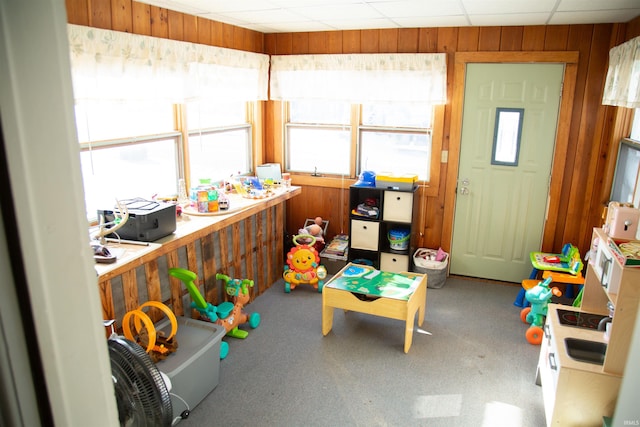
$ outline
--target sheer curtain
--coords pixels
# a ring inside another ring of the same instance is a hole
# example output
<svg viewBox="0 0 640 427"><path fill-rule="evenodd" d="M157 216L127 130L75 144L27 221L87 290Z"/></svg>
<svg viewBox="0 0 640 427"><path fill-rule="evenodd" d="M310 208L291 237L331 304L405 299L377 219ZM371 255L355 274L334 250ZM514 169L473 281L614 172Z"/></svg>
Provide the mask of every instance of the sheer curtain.
<svg viewBox="0 0 640 427"><path fill-rule="evenodd" d="M251 101L267 99L269 60L268 55L146 36L69 24L68 29L73 86L76 103L85 101L152 100L176 102L184 102L190 100L217 99Z"/></svg>
<svg viewBox="0 0 640 427"><path fill-rule="evenodd" d="M607 74L603 99L603 105L608 105L632 108L640 108L640 36L633 39L611 49L609 55L609 66Z"/></svg>
<svg viewBox="0 0 640 427"><path fill-rule="evenodd" d="M347 54L325 55L295 55L271 56L270 99L275 100L337 100L360 103L369 102L424 102L432 104L446 104L446 53L438 54Z"/></svg>

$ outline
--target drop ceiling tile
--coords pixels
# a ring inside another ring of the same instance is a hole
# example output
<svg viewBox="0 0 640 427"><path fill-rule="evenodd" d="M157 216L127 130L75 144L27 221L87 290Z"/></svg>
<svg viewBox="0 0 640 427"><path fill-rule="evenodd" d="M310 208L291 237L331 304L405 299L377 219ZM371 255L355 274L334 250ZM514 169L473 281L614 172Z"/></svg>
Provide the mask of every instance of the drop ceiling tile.
<svg viewBox="0 0 640 427"><path fill-rule="evenodd" d="M464 12L457 1L427 0L402 0L396 1L373 3L369 4L384 15L390 18L409 17L423 16L427 17L442 16L450 16L463 15Z"/></svg>
<svg viewBox="0 0 640 427"><path fill-rule="evenodd" d="M465 16L461 15L455 16L445 16L439 17L419 16L399 18L393 18L393 21L399 24L403 28L418 28L423 27L427 28L436 27L465 27L470 25Z"/></svg>
<svg viewBox="0 0 640 427"><path fill-rule="evenodd" d="M542 25L546 24L550 16L550 13L516 13L512 14L493 15L491 14L481 15L471 15L470 18L472 26L508 26L531 25Z"/></svg>
<svg viewBox="0 0 640 427"><path fill-rule="evenodd" d="M562 25L573 24L590 23L594 24L601 23L622 23L627 22L640 15L640 8L636 9L616 10L584 11L562 12L556 12L549 21L549 24L554 25Z"/></svg>
<svg viewBox="0 0 640 427"><path fill-rule="evenodd" d="M271 9L269 10L257 10L251 11L229 12L225 13L225 16L236 20L240 22L245 22L251 24L266 24L275 23L298 22L302 21L306 19L298 14L286 9Z"/></svg>
<svg viewBox="0 0 640 427"><path fill-rule="evenodd" d="M512 14L513 13L533 13L548 12L552 11L558 0L541 0L525 1L503 0L461 0L466 11L469 15L479 14L496 15L504 13Z"/></svg>
<svg viewBox="0 0 640 427"><path fill-rule="evenodd" d="M561 0L557 10L558 12L577 11L602 10L633 9L637 9L640 4L640 0Z"/></svg>
<svg viewBox="0 0 640 427"><path fill-rule="evenodd" d="M361 20L354 18L355 19L337 20L324 21L336 30L357 30L394 28L398 27L397 23L391 20L384 18Z"/></svg>
<svg viewBox="0 0 640 427"><path fill-rule="evenodd" d="M372 19L379 19L384 17L379 12L369 5L363 4L345 4L343 5L334 5L322 7L295 7L291 8L292 11L313 20L323 21L328 20L355 19L361 20Z"/></svg>

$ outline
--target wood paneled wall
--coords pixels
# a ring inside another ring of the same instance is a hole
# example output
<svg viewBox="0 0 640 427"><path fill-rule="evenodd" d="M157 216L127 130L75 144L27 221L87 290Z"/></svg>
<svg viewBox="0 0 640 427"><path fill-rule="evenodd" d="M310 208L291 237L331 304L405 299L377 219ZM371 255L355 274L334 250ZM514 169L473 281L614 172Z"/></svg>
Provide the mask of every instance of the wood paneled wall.
<svg viewBox="0 0 640 427"><path fill-rule="evenodd" d="M500 52L567 51L580 53L570 126L569 143L564 171L551 179L561 179L562 196L559 210L549 215L557 215L557 225L551 234L553 238L545 244L544 250L560 251L563 243L572 242L584 253L588 250L592 227L601 225L601 212L608 198L618 141L623 136L628 136L630 114L628 109L601 106L601 101L610 48L638 35L640 31L640 17L627 24L566 25L550 26L481 27L394 29L301 33L265 34L265 50L269 54L410 53L428 53L443 52L448 54L448 100L452 99L453 87L454 57L457 52ZM421 202L420 246L449 248L450 242L443 240L443 224L452 218L444 218L444 195L455 190L446 186L447 164L442 164L440 170L439 188L436 196L423 196ZM338 199L342 190L338 188L304 187L303 196L288 202L288 228L293 231L309 215L327 215L333 207L318 207L317 200ZM445 109L442 150L449 150L452 105L450 100ZM267 133L267 147L277 147L282 141L268 139L274 133ZM278 114L267 114L267 122L272 119ZM317 211L310 211L309 206L316 206ZM269 125L277 129L279 123Z"/></svg>
<svg viewBox="0 0 640 427"><path fill-rule="evenodd" d="M557 222L551 242L547 242L545 250L559 251L564 242L573 242L584 254L588 249L592 226L600 226L602 209L608 199L619 138L628 136L631 114L628 109L602 106L601 101L609 49L640 34L640 17L626 24L490 27L459 27L361 30L265 34L129 0L65 0L69 23L269 54L380 53L422 53L443 52L448 54L448 99L452 100L453 64L455 52L579 51L579 60L566 162L563 174L552 178L562 180L562 201L557 214ZM294 234L306 218L320 215L330 220L329 235L348 231L347 187L353 180L338 184L324 185L305 185L302 195L287 202L287 231ZM452 219L444 217L444 195L455 190L446 186L447 163L441 165L436 195L421 191L419 246L449 248L449 242L443 241L442 231L444 222ZM276 112L280 107L278 103L267 102L264 109L264 161L272 161L282 149L280 126ZM452 110L450 102L445 108L442 133L442 149L448 151Z"/></svg>
<svg viewBox="0 0 640 427"><path fill-rule="evenodd" d="M65 0L68 22L74 24L175 40L262 53L264 49L263 43L264 37L262 33L211 20L129 0Z"/></svg>

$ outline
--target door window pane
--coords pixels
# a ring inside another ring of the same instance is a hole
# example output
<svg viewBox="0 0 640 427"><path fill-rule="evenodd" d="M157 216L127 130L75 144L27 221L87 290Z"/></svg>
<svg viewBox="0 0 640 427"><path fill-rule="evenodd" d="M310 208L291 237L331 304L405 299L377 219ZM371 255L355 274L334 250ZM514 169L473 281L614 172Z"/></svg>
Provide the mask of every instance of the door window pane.
<svg viewBox="0 0 640 427"><path fill-rule="evenodd" d="M521 140L522 128L524 109L508 108L497 108L496 111L495 125L491 164L496 165L513 166L517 166Z"/></svg>

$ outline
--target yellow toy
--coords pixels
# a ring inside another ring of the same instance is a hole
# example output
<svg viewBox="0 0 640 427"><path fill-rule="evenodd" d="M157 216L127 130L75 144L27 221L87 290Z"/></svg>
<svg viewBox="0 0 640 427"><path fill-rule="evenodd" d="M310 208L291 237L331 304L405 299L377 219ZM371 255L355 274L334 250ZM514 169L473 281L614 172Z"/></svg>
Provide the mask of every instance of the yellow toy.
<svg viewBox="0 0 640 427"><path fill-rule="evenodd" d="M288 293L299 284L310 284L321 293L327 273L326 268L320 264L320 257L318 252L314 247L316 239L313 235L301 234L294 237L293 241L295 245L287 254L287 262L283 276L285 283L285 292ZM305 243L300 243L298 239L304 239Z"/></svg>

